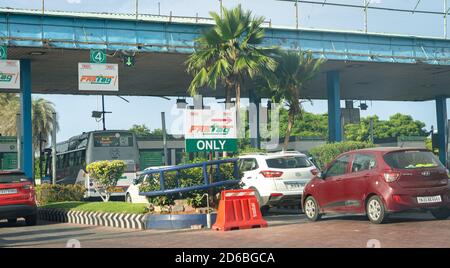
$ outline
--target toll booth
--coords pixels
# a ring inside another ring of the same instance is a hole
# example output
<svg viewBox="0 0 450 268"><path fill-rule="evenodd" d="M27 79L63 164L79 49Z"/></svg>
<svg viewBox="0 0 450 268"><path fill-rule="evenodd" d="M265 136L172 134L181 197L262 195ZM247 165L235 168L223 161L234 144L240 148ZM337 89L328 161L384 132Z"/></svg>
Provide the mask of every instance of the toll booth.
<svg viewBox="0 0 450 268"><path fill-rule="evenodd" d="M17 141L16 137L0 136L0 170L6 170L17 169L18 167L18 161L17 156L18 158L17 149Z"/></svg>

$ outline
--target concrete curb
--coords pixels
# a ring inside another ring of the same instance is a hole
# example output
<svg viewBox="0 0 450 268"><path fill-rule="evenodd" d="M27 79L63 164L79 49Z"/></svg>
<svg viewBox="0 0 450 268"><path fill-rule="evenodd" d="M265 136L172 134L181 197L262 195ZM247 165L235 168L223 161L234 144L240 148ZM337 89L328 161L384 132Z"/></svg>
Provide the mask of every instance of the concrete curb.
<svg viewBox="0 0 450 268"><path fill-rule="evenodd" d="M79 224L99 226L105 226L110 227L132 229L136 229L145 230L145 223L146 215L140 214L111 213L95 212L68 211L63 209L50 209L38 208L38 218L41 220L56 222Z"/></svg>

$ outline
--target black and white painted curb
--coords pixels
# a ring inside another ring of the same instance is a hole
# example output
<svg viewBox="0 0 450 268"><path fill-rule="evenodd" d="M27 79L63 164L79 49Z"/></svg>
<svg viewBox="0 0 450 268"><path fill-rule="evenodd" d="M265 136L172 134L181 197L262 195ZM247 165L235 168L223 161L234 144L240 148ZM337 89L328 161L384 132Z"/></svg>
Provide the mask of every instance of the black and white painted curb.
<svg viewBox="0 0 450 268"><path fill-rule="evenodd" d="M69 223L89 225L102 226L114 227L118 228L137 229L145 229L145 221L146 215L134 214L114 213L92 212L70 211L65 210L61 209L45 209L39 208L38 211L39 219L47 221Z"/></svg>

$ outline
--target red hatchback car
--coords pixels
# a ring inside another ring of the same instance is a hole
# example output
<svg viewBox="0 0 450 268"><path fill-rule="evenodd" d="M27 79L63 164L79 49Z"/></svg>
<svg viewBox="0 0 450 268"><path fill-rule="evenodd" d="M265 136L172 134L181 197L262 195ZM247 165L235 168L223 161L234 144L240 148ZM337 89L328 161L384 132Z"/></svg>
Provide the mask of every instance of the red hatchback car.
<svg viewBox="0 0 450 268"><path fill-rule="evenodd" d="M312 221L319 220L324 213L360 214L366 214L372 223L381 223L385 221L390 213L400 212L412 210L421 210L430 211L436 219L445 219L449 217L450 211L448 171L433 153L424 149L386 148L373 148L352 151L342 154L329 164L325 170L314 178L306 185L302 199L302 207L308 219Z"/></svg>
<svg viewBox="0 0 450 268"><path fill-rule="evenodd" d="M21 171L0 171L0 219L6 219L11 223L15 223L18 218L24 218L27 225L29 226L36 225L37 221L37 210L34 186L29 178Z"/></svg>

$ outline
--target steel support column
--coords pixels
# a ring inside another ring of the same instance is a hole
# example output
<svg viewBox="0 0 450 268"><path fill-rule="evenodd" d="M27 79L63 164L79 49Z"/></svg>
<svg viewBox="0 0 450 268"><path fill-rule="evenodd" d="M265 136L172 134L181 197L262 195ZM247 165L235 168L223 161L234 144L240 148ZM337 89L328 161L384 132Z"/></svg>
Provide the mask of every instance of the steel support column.
<svg viewBox="0 0 450 268"><path fill-rule="evenodd" d="M448 133L448 129L446 97L442 96L438 96L437 98L436 96L436 112L437 118L438 138L439 158L442 163L447 166L447 149Z"/></svg>
<svg viewBox="0 0 450 268"><path fill-rule="evenodd" d="M327 74L327 88L328 110L328 116L329 138L329 142L338 142L342 141L341 123L340 92L340 75L338 71L329 71Z"/></svg>
<svg viewBox="0 0 450 268"><path fill-rule="evenodd" d="M249 115L250 137L250 141L251 147L260 149L260 113L259 115L260 109L260 104L261 100L259 97L255 96L254 92L251 88L249 91L249 100L250 104Z"/></svg>
<svg viewBox="0 0 450 268"><path fill-rule="evenodd" d="M22 126L22 138L23 144L22 148L23 166L24 171L28 177L33 178L33 159L34 161L33 153L32 130L32 100L31 96L32 92L31 85L31 63L29 59L25 59L20 61L20 65L21 85L21 114L22 118L21 122Z"/></svg>

